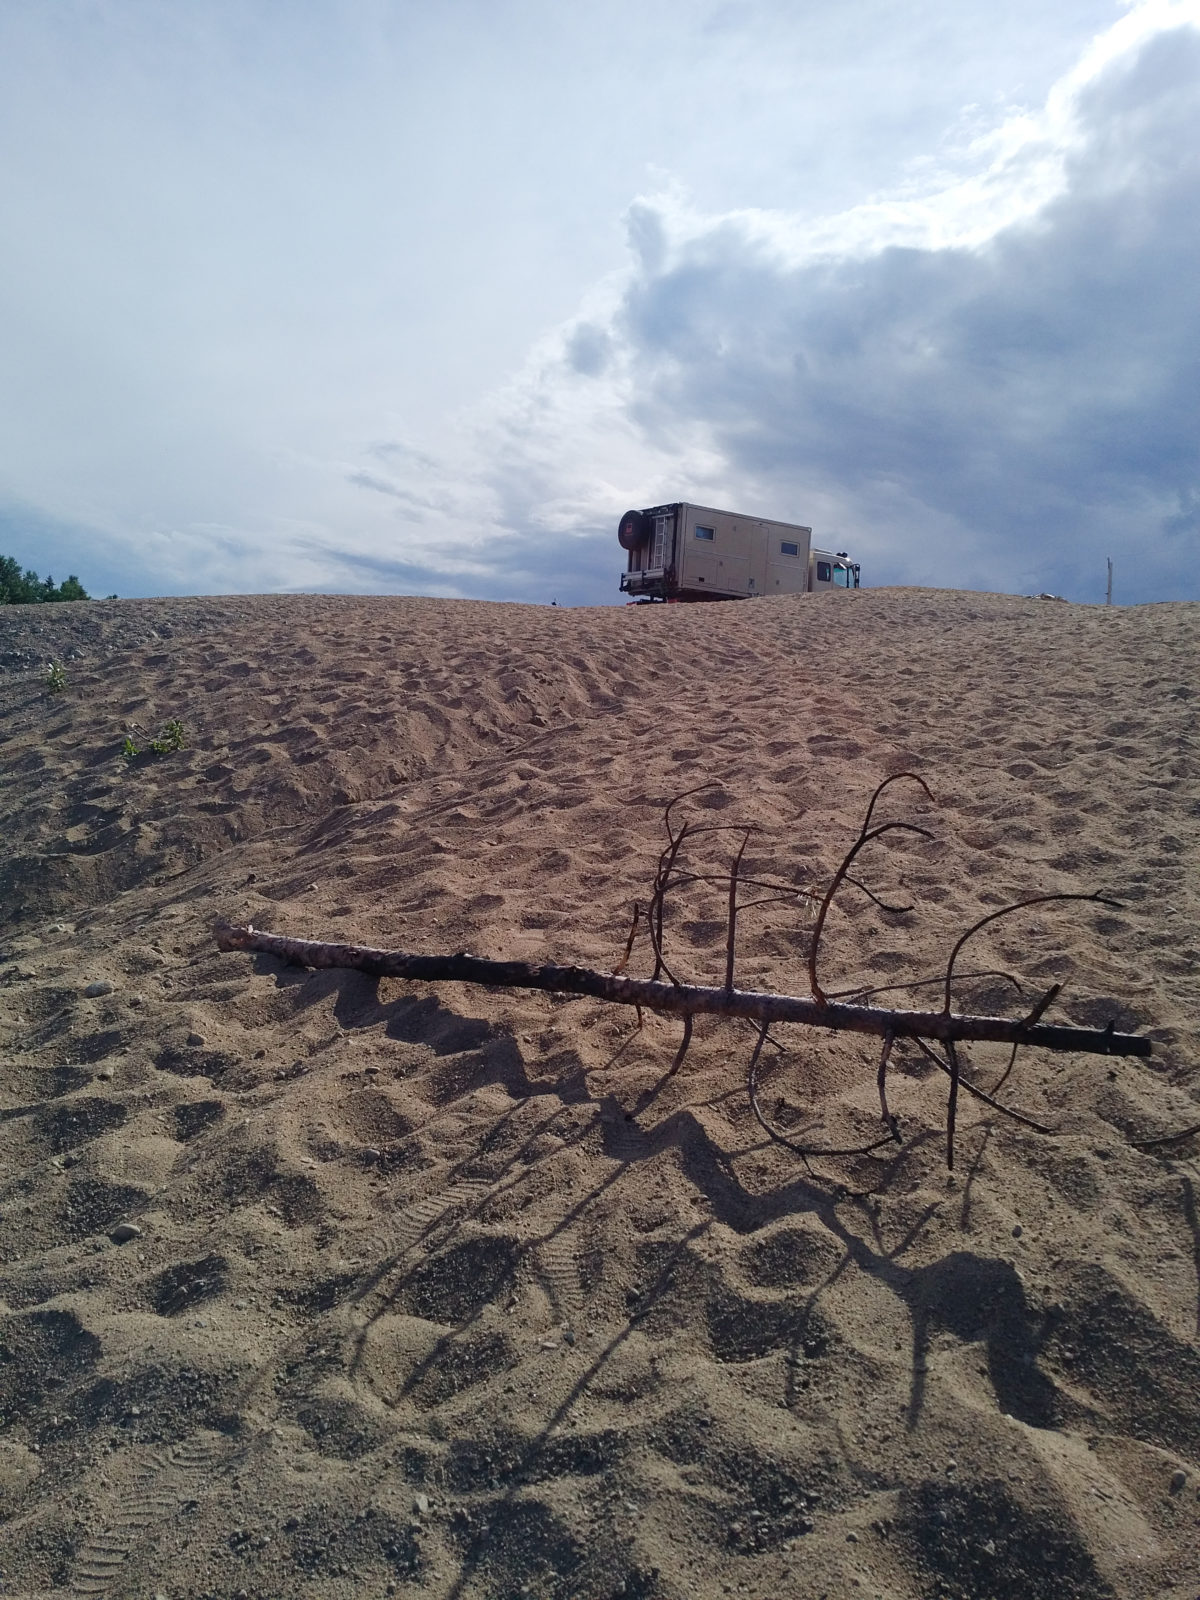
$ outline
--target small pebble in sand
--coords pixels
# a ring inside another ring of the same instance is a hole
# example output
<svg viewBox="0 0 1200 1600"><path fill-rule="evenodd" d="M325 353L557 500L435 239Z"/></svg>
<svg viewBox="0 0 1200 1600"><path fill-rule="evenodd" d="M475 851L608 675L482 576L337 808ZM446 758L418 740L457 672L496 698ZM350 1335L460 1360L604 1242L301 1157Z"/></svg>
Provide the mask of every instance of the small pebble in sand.
<svg viewBox="0 0 1200 1600"><path fill-rule="evenodd" d="M205 1043L205 1037L197 1032L193 1031L188 1034L186 1042L189 1047L202 1047Z"/></svg>
<svg viewBox="0 0 1200 1600"><path fill-rule="evenodd" d="M1022 1237L1024 1231L1022 1226L1018 1224L1011 1229L1012 1237L1016 1239Z"/></svg>
<svg viewBox="0 0 1200 1600"><path fill-rule="evenodd" d="M131 1222L123 1222L116 1225L111 1231L109 1236L113 1243L122 1244L141 1237L143 1230L137 1225Z"/></svg>
<svg viewBox="0 0 1200 1600"><path fill-rule="evenodd" d="M1181 1469L1177 1469L1172 1475L1169 1486L1170 1493L1174 1495L1180 1493L1186 1485L1187 1479L1187 1475L1185 1471Z"/></svg>
<svg viewBox="0 0 1200 1600"><path fill-rule="evenodd" d="M421 1493L415 1496L413 1504L416 1512L421 1516L426 1516L429 1511L429 1500L427 1495Z"/></svg>
<svg viewBox="0 0 1200 1600"><path fill-rule="evenodd" d="M100 980L88 984L83 991L84 998L96 998L105 996L114 992L116 986L108 980Z"/></svg>
<svg viewBox="0 0 1200 1600"><path fill-rule="evenodd" d="M113 1079L114 1075L114 1069L110 1066L102 1066L95 1075L98 1080L105 1081L109 1081Z"/></svg>

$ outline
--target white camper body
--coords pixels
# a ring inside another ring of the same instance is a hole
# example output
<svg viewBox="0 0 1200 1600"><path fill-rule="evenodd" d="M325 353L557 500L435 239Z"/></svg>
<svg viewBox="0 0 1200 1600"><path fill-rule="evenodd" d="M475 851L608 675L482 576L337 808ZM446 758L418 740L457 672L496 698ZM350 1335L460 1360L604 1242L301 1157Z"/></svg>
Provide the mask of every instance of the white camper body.
<svg viewBox="0 0 1200 1600"><path fill-rule="evenodd" d="M667 600L714 600L859 587L859 567L844 555L813 549L810 528L681 502L625 513L617 537L627 553L627 568L621 579L621 590L636 598Z"/></svg>

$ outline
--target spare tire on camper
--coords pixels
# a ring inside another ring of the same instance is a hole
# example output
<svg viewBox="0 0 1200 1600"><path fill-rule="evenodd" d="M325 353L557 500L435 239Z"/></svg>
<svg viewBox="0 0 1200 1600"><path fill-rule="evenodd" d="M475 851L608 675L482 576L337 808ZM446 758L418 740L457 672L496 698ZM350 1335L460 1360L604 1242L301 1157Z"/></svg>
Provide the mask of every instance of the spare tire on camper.
<svg viewBox="0 0 1200 1600"><path fill-rule="evenodd" d="M639 511L631 509L624 514L619 524L618 539L621 546L628 551L637 550L647 543L651 533L651 519Z"/></svg>

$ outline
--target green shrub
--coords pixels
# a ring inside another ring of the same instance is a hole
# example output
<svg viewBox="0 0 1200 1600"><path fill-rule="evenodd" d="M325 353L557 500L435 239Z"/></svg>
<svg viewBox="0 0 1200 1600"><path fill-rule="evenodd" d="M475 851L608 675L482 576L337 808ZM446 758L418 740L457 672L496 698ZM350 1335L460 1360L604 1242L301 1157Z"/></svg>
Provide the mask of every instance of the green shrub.
<svg viewBox="0 0 1200 1600"><path fill-rule="evenodd" d="M165 755L184 749L186 745L185 731L182 722L178 719L169 719L163 726L158 735L150 741L145 750L137 746L131 734L126 734L121 754L128 762L144 754Z"/></svg>
<svg viewBox="0 0 1200 1600"><path fill-rule="evenodd" d="M185 749L185 737L183 725L178 719L170 719L165 724L159 734L151 743L149 748L156 754L162 755Z"/></svg>

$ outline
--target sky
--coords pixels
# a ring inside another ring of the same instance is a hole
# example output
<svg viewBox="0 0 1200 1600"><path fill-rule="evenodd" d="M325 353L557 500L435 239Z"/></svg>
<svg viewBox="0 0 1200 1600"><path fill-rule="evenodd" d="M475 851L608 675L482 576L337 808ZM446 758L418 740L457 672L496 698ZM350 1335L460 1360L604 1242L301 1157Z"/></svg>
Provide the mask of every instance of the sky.
<svg viewBox="0 0 1200 1600"><path fill-rule="evenodd" d="M852 552L867 584L922 584L1103 601L1110 557L1117 603L1200 598L1200 0L1005 0L839 0L609 0L573 8L541 0L4 0L0 24L0 555L120 596L273 591L398 592L576 604L620 603L617 522L625 509L681 499L811 525L815 544Z"/></svg>

